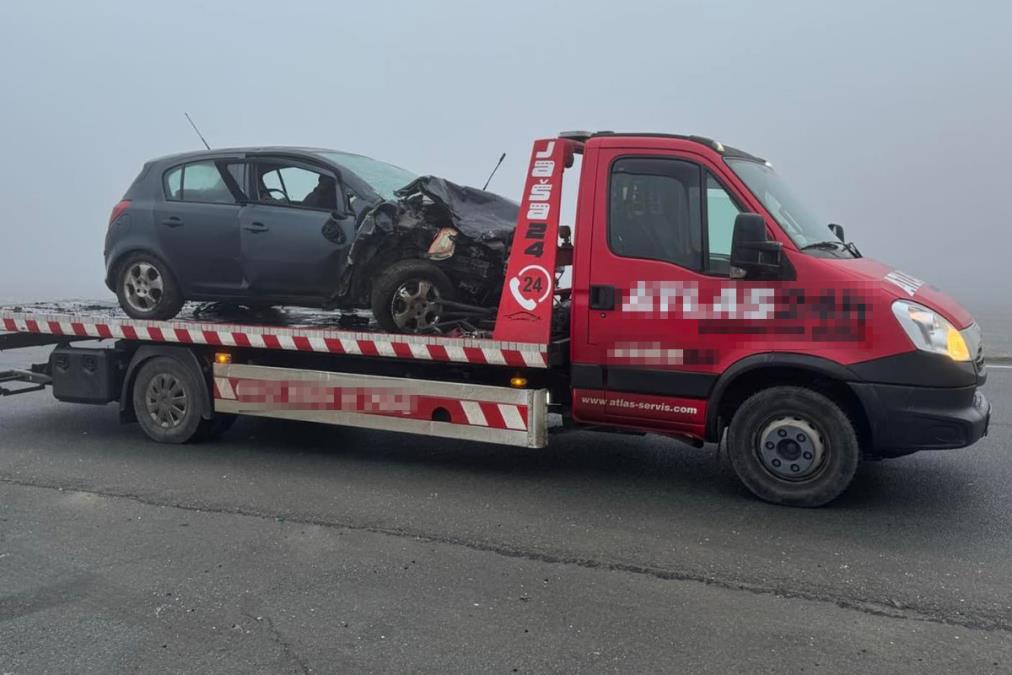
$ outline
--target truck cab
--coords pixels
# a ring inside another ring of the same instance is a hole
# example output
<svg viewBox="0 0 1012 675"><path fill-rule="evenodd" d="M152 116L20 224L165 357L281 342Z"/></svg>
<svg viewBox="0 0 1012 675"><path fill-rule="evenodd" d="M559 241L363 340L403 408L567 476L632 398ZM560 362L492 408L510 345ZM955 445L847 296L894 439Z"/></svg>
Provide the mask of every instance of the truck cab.
<svg viewBox="0 0 1012 675"><path fill-rule="evenodd" d="M574 151L583 153L576 218L569 347L573 418L581 423L681 435L697 441L722 442L738 475L755 493L777 502L811 504L835 495L848 483L859 459L895 457L921 450L966 447L986 434L991 407L979 389L986 379L979 328L966 310L939 290L903 272L866 257L842 236L844 231L810 210L766 160L703 137L608 133L569 136Z"/></svg>

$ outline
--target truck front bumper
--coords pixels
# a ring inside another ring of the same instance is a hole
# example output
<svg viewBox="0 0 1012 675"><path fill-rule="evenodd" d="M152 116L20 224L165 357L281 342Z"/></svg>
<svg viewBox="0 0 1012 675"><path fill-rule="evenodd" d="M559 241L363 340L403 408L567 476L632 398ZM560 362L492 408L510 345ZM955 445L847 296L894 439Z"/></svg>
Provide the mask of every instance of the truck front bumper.
<svg viewBox="0 0 1012 675"><path fill-rule="evenodd" d="M969 446L987 434L992 406L977 386L937 388L917 386L851 382L851 387L860 399L868 415L872 440L871 455L885 457L898 456L921 450L953 449Z"/></svg>

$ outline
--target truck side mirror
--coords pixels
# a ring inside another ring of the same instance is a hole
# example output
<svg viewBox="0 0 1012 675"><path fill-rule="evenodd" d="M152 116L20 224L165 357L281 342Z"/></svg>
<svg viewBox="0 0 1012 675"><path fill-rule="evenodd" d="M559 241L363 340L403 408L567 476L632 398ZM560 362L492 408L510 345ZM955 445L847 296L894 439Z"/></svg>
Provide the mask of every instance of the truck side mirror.
<svg viewBox="0 0 1012 675"><path fill-rule="evenodd" d="M782 243L768 239L764 217L755 213L741 213L735 218L730 256L731 278L762 278L779 277L781 270L781 261Z"/></svg>
<svg viewBox="0 0 1012 675"><path fill-rule="evenodd" d="M831 223L828 227L835 236L842 242L846 242L844 229L840 224Z"/></svg>

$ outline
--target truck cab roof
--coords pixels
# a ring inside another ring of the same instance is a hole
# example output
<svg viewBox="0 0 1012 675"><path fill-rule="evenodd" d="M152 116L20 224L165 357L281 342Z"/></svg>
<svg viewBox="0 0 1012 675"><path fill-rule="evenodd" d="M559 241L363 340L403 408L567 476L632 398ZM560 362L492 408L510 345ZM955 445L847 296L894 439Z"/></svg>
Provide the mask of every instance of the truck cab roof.
<svg viewBox="0 0 1012 675"><path fill-rule="evenodd" d="M607 130L593 132L585 131L565 131L559 133L559 137L568 140L585 143L592 139L615 138L666 138L693 142L704 146L724 156L751 160L761 162L767 162L762 158L735 147L728 146L708 137L696 135L650 132L618 132Z"/></svg>

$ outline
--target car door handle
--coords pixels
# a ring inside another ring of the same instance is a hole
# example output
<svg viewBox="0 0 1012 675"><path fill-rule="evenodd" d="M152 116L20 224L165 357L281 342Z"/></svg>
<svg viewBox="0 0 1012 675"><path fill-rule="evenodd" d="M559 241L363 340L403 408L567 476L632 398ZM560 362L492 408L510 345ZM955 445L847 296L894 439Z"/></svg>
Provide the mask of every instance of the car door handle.
<svg viewBox="0 0 1012 675"><path fill-rule="evenodd" d="M608 285L591 285L590 292L589 305L590 309L603 310L614 310L615 306L616 290L614 286Z"/></svg>
<svg viewBox="0 0 1012 675"><path fill-rule="evenodd" d="M255 233L260 233L268 231L270 228L260 222L253 222L248 225L244 226L244 229L250 232Z"/></svg>
<svg viewBox="0 0 1012 675"><path fill-rule="evenodd" d="M162 224L171 227L178 227L183 225L184 223L183 219L177 216L172 216L167 218L163 219Z"/></svg>

